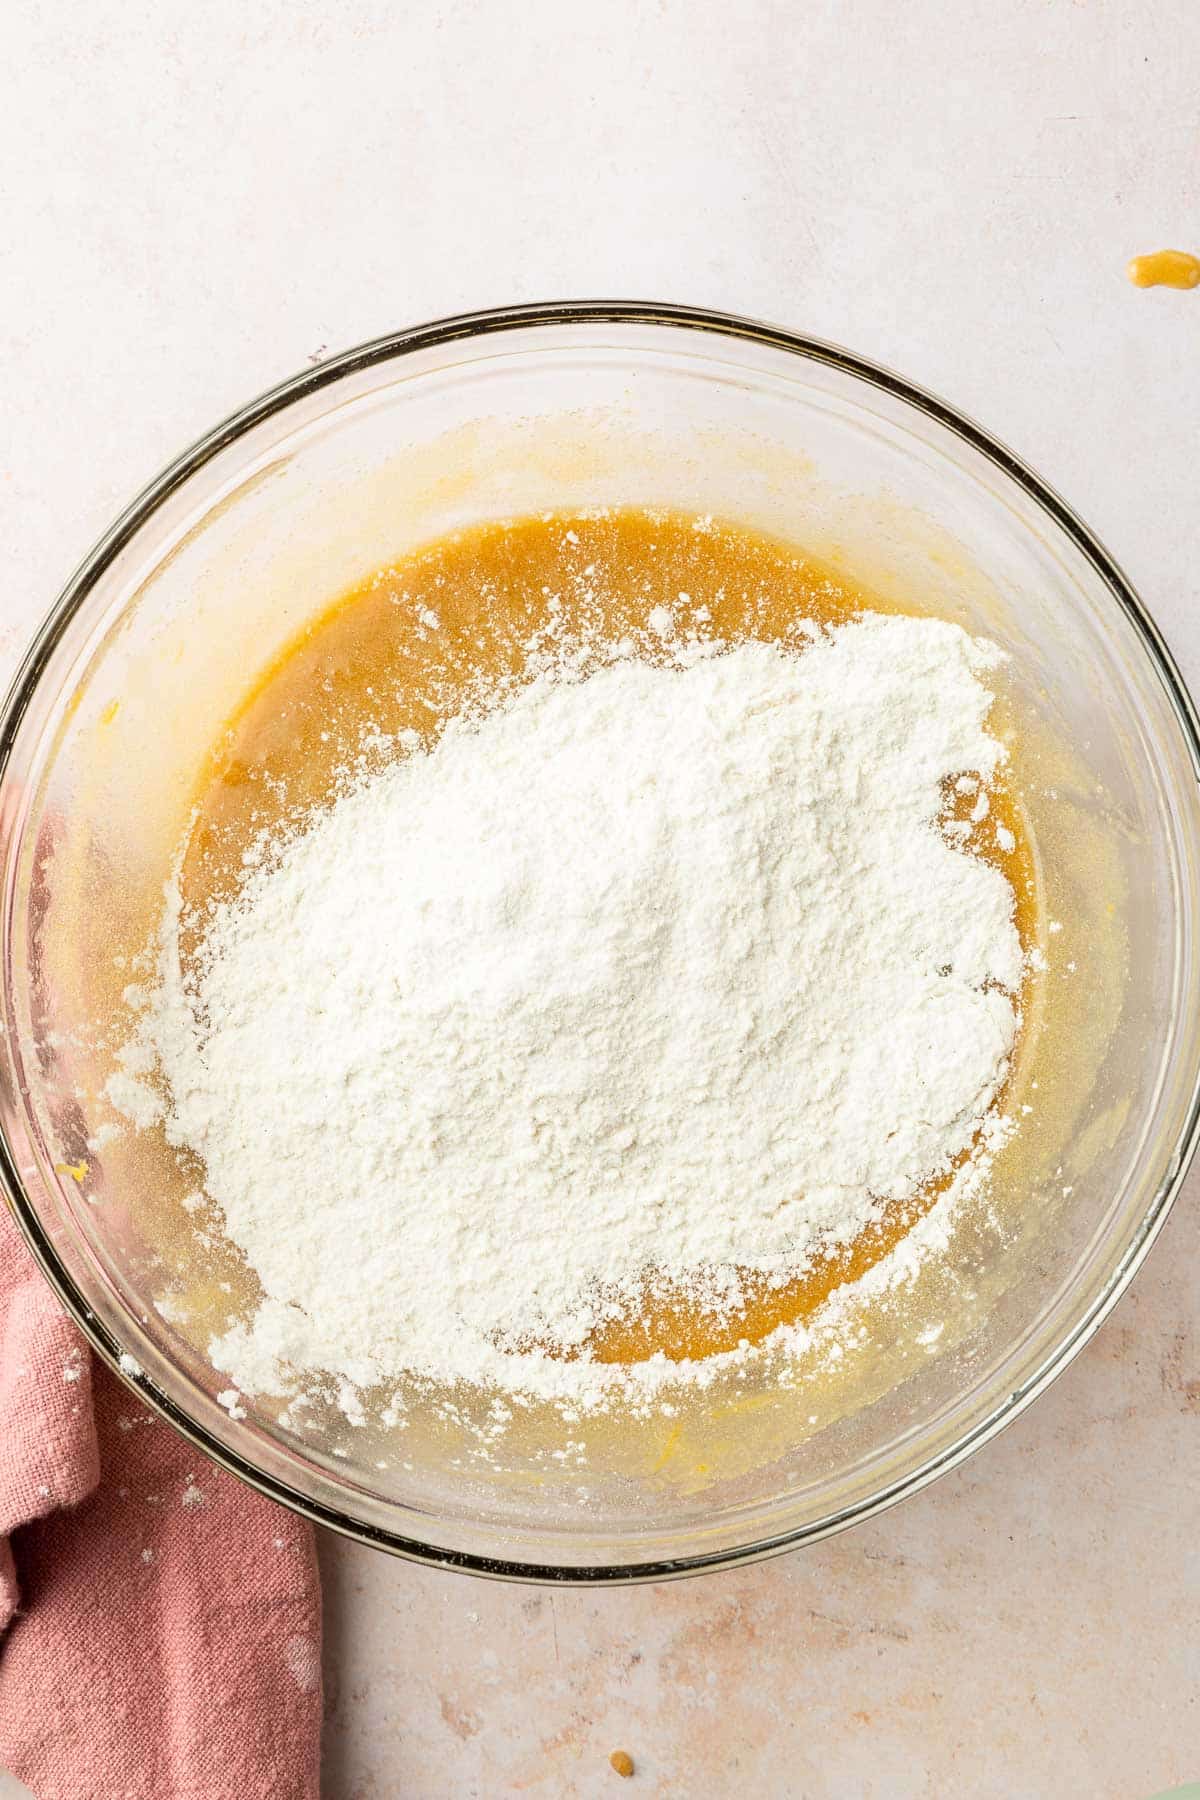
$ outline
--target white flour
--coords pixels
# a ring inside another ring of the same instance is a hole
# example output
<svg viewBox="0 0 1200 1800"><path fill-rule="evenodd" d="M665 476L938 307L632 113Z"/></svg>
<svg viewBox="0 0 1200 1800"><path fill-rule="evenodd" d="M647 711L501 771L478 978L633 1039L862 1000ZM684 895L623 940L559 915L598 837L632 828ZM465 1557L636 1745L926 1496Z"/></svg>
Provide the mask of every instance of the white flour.
<svg viewBox="0 0 1200 1800"><path fill-rule="evenodd" d="M985 728L994 652L946 622L868 615L795 652L753 643L673 669L624 660L581 680L543 678L481 722L450 724L438 745L360 783L250 872L237 898L214 909L186 981L180 967L178 894L170 895L158 978L111 1096L141 1123L164 1111L167 1136L203 1159L207 1190L268 1296L255 1315L212 1348L243 1392L286 1389L288 1373L325 1369L357 1388L412 1373L585 1401L601 1396L613 1373L586 1359L587 1334L666 1276L719 1302L736 1298L738 1267L785 1280L968 1150L993 1112L1017 1029L1022 958L1008 882L937 828L943 780L967 770L992 775L1002 752Z"/></svg>

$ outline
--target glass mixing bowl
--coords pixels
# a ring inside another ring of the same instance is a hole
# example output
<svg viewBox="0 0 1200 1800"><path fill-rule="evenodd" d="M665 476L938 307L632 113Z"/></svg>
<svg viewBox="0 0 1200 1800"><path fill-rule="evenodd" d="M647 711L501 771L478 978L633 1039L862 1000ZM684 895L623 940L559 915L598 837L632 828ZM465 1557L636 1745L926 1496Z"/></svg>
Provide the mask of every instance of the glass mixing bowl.
<svg viewBox="0 0 1200 1800"><path fill-rule="evenodd" d="M1196 1142L1200 983L1195 936L1199 829L1197 717L1159 633L1113 561L1071 511L1015 457L941 402L843 351L750 321L653 303L561 303L465 316L391 336L316 366L252 403L169 466L114 525L69 583L24 661L2 723L4 1015L0 1060L3 1182L31 1249L98 1352L203 1452L312 1519L396 1552L502 1576L597 1581L660 1577L763 1555L832 1532L912 1492L990 1438L1067 1364L1117 1300L1162 1224ZM716 1387L673 1421L604 1418L571 1426L571 1454L553 1458L563 1423L532 1417L499 1453L481 1457L445 1414L396 1435L328 1413L289 1430L265 1402L231 1417L205 1350L203 1291L228 1263L139 1161L136 1138L99 1142L86 1097L101 1085L128 961L143 942L191 804L198 765L257 672L330 597L421 542L483 517L619 502L721 514L796 540L880 594L960 621L1010 652L1003 698L1039 865L1050 958L1030 1066L1031 1111L997 1169L994 1205L974 1210L883 1320L864 1313L861 1350L838 1380ZM165 1319L154 1305L167 1277L201 1297Z"/></svg>

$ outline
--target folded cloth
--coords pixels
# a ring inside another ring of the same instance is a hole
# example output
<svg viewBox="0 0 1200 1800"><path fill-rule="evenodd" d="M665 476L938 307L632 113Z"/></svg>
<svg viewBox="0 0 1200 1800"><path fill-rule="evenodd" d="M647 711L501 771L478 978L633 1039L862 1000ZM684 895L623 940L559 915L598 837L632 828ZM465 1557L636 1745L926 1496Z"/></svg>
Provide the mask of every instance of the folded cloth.
<svg viewBox="0 0 1200 1800"><path fill-rule="evenodd" d="M4 1203L0 1205L0 1764L45 1800L318 1800L321 1699L319 1589L312 1528L208 1463L95 1359L29 1256Z"/></svg>

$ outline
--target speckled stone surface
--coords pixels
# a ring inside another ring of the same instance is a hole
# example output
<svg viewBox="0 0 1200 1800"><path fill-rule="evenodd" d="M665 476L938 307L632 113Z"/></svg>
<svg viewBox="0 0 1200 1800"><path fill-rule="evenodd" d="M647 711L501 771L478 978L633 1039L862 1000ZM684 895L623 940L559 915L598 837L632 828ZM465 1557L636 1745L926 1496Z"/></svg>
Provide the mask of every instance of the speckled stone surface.
<svg viewBox="0 0 1200 1800"><path fill-rule="evenodd" d="M660 1587L591 1592L515 1588L411 1568L354 1546L325 1542L328 1795L345 1800L412 1794L599 1796L621 1788L606 1759L623 1746L637 1761L637 1793L659 1796L804 1796L816 1800L1088 1796L1088 1800L1144 1800L1200 1771L1200 1642L1195 1615L1200 1563L1195 1523L1200 1370L1195 1324L1200 1188L1194 1179L1132 1291L1083 1356L996 1442L916 1498L832 1541L750 1568Z"/></svg>
<svg viewBox="0 0 1200 1800"><path fill-rule="evenodd" d="M518 299L623 292L765 315L889 363L980 417L1060 487L1127 565L1195 685L1199 682L1200 294L1136 293L1122 278L1128 256L1164 244L1200 249L1200 42L1194 0L956 0L744 0L617 0L586 12L544 0L515 9L480 0L399 9L388 0L286 3L18 0L6 16L0 142L6 393L0 428L0 655L8 667L72 564L125 500L168 456L249 395L330 350L435 314ZM840 1539L750 1570L627 1593L538 1592L430 1574L327 1540L327 1800L487 1800L510 1794L905 1800L1139 1800L1200 1774L1200 1593L1195 1500L1200 1452L1200 1187L1193 1181L1132 1293L1075 1365L1003 1438L912 1502ZM626 1783L607 1764L620 1746L638 1765Z"/></svg>

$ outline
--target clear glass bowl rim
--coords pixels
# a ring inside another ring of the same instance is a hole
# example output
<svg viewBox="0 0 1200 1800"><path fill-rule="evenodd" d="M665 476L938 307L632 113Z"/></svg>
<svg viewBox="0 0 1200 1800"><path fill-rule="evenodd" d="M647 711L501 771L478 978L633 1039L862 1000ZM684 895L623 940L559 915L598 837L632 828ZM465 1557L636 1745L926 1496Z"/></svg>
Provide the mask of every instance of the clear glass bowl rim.
<svg viewBox="0 0 1200 1800"><path fill-rule="evenodd" d="M450 316L369 340L279 383L230 415L168 464L127 506L73 572L24 655L0 711L0 791L23 716L59 640L107 569L161 506L216 456L262 422L349 375L463 339L484 339L504 332L592 323L690 330L713 337L746 340L840 371L907 404L963 441L1024 493L1089 562L1133 628L1163 687L1200 781L1200 717L1164 638L1117 562L1070 506L1014 452L951 405L890 370L833 344L747 317L675 303L587 299L527 303ZM28 1247L65 1308L102 1360L196 1448L248 1485L319 1525L410 1560L504 1580L574 1585L614 1585L661 1580L750 1563L833 1534L890 1507L952 1469L1010 1424L1064 1369L1094 1335L1130 1283L1164 1224L1200 1141L1200 1069L1195 1073L1184 1126L1140 1227L1089 1308L1070 1326L1032 1375L959 1439L871 1497L793 1530L738 1547L670 1560L570 1568L488 1558L443 1548L363 1523L265 1473L211 1436L172 1398L121 1371L122 1346L93 1312L27 1197L8 1135L0 1124L0 1187Z"/></svg>

